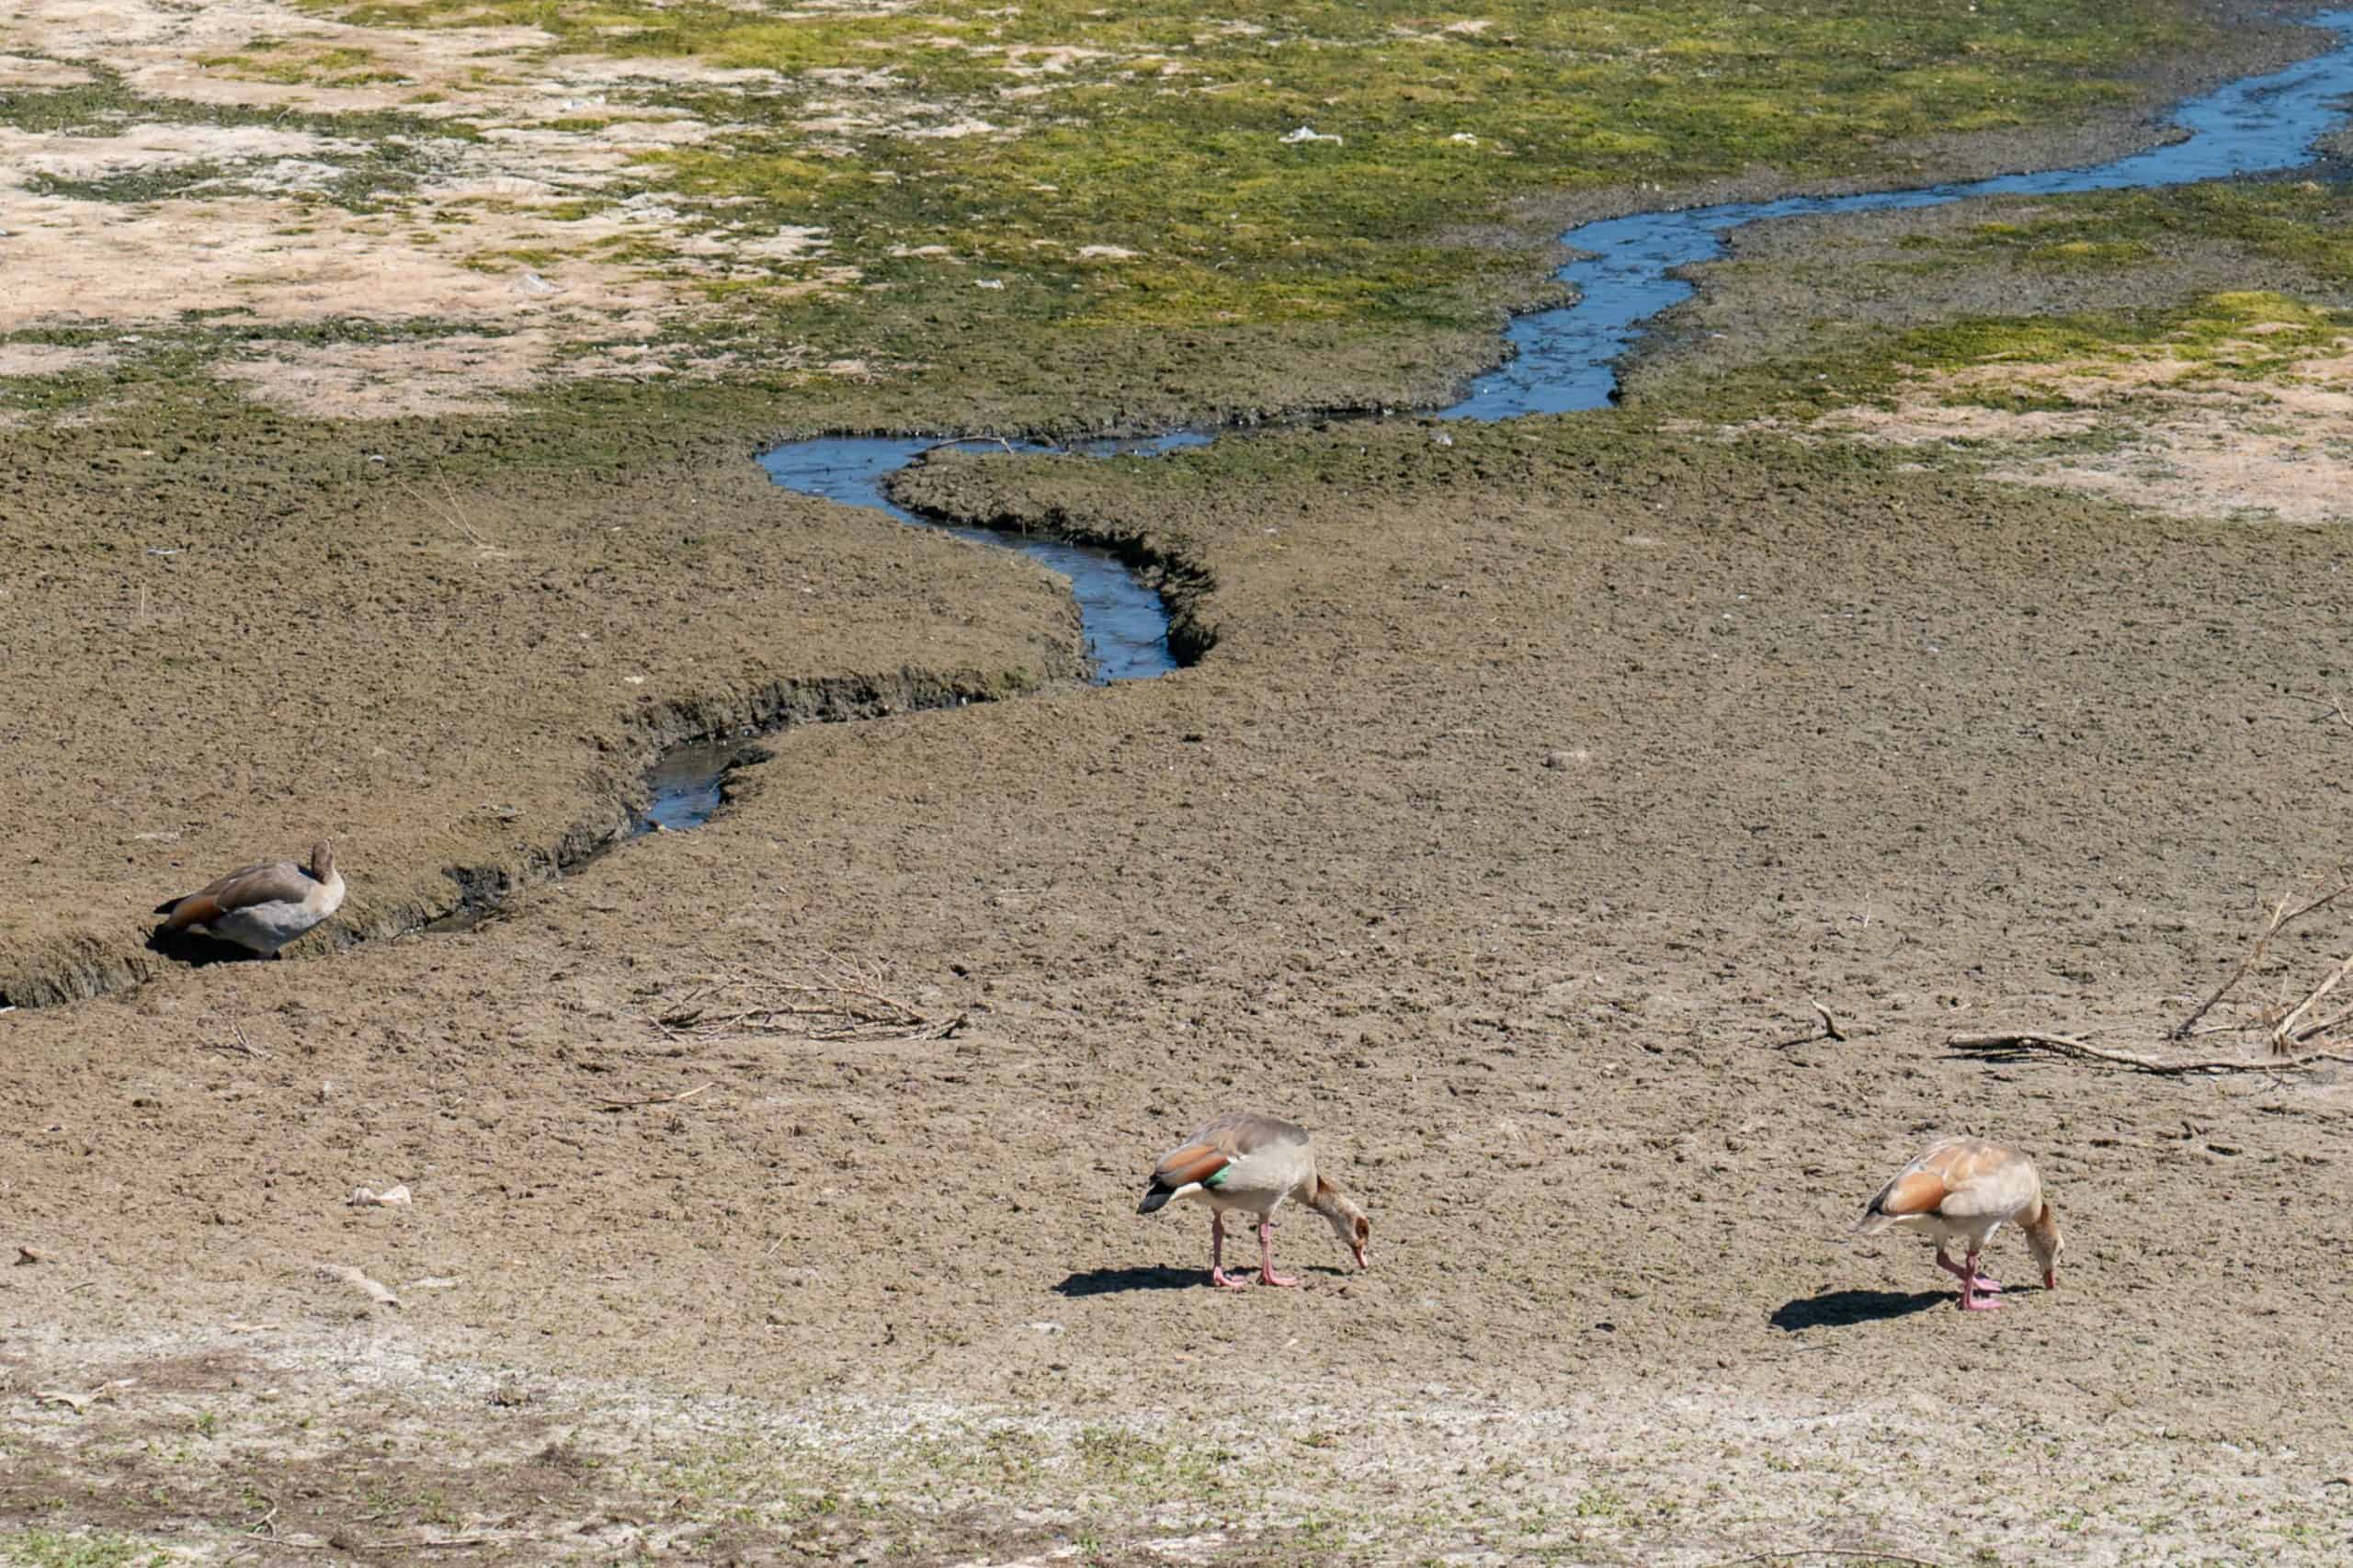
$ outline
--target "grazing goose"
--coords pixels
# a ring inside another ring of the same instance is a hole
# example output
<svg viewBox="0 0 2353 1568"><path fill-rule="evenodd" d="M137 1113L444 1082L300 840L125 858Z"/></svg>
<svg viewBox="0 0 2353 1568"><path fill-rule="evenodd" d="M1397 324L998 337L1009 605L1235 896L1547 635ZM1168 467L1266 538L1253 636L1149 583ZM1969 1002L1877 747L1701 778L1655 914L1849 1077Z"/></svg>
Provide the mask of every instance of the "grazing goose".
<svg viewBox="0 0 2353 1568"><path fill-rule="evenodd" d="M2053 1210L2044 1199L2040 1176L2031 1160L2017 1150L1970 1137L1937 1142L1907 1165L1871 1199L1855 1228L1863 1234L1878 1234L1898 1226L1922 1231L1936 1240L1938 1267L1960 1278L1961 1311L1997 1310L2000 1284L1978 1273L1979 1256L2003 1223L2017 1221L2042 1273L2045 1290L2056 1290L2056 1263L2063 1246ZM1949 1244L1958 1241L1965 1246L1965 1263L1957 1266L1946 1253Z"/></svg>
<svg viewBox="0 0 2353 1568"><path fill-rule="evenodd" d="M323 840L314 846L308 868L283 861L247 866L221 877L197 892L159 905L154 913L165 915L163 932L193 930L266 956L332 916L345 899L346 884L334 865L330 843Z"/></svg>
<svg viewBox="0 0 2353 1568"><path fill-rule="evenodd" d="M1151 1215L1175 1199L1196 1199L1211 1207L1212 1284L1236 1290L1247 1282L1222 1270L1223 1214L1231 1210L1256 1215L1261 1252L1260 1284L1296 1287L1299 1279L1276 1274L1271 1253L1271 1233L1277 1210L1294 1199L1324 1217L1360 1269L1368 1267L1369 1219L1340 1189L1318 1175L1307 1131L1290 1122L1250 1111L1220 1116L1189 1132L1182 1144L1160 1157L1137 1212Z"/></svg>

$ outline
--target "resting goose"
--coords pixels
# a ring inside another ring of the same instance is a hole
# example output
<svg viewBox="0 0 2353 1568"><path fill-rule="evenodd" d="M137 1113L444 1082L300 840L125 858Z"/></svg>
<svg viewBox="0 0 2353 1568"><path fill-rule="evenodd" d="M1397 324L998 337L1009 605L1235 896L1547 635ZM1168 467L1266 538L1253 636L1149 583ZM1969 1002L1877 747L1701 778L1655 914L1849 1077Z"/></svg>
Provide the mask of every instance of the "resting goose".
<svg viewBox="0 0 2353 1568"><path fill-rule="evenodd" d="M1260 1284L1294 1288L1300 1280L1276 1273L1271 1253L1271 1233L1276 1214L1286 1202L1297 1200L1324 1217L1360 1269L1368 1267L1369 1219L1340 1189L1318 1175L1307 1131L1292 1123L1255 1112L1234 1112L1216 1118L1188 1133L1183 1143L1160 1157L1137 1212L1149 1215L1178 1198L1201 1202L1211 1208L1212 1283L1221 1288L1242 1289L1247 1281L1227 1275L1222 1267L1223 1213L1233 1210L1257 1216L1261 1253Z"/></svg>
<svg viewBox="0 0 2353 1568"><path fill-rule="evenodd" d="M154 913L165 915L163 932L196 931L263 955L273 955L283 946L327 919L340 907L346 894L345 881L335 867L330 843L323 840L314 846L308 868L285 861L258 864L233 870L194 892L159 904Z"/></svg>
<svg viewBox="0 0 2353 1568"><path fill-rule="evenodd" d="M1900 1226L1924 1232L1937 1242L1937 1265L1961 1280L1961 1310L1989 1311L1998 1308L1999 1283L1978 1273L1980 1254L2004 1223L2017 1221L2042 1273L2045 1290L2056 1290L2056 1263L2063 1246L2054 1212L2044 1198L2039 1175L2030 1158L2015 1149L1972 1138L1955 1138L1936 1142L1907 1165L1871 1199L1855 1228L1863 1234L1877 1234ZM1957 1266L1948 1256L1947 1245L1957 1241L1965 1245L1965 1263Z"/></svg>

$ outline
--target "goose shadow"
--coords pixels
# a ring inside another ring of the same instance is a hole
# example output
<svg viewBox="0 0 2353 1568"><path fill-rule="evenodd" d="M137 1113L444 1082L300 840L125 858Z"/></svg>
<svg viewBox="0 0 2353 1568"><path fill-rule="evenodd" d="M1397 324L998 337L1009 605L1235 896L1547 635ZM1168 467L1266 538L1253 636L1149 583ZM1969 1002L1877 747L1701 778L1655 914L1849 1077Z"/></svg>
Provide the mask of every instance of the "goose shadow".
<svg viewBox="0 0 2353 1568"><path fill-rule="evenodd" d="M261 961L278 955L262 955L242 946L189 930L173 930L159 926L147 937L146 949L166 959L196 968L225 962Z"/></svg>
<svg viewBox="0 0 2353 1568"><path fill-rule="evenodd" d="M1057 1295L1074 1298L1142 1290L1163 1290L1206 1287L1208 1271L1201 1268L1181 1268L1161 1266L1101 1268L1074 1272L1052 1288Z"/></svg>
<svg viewBox="0 0 2353 1568"><path fill-rule="evenodd" d="M1953 1301L1954 1292L1936 1290L1910 1292L1867 1290L1837 1290L1787 1301L1770 1316L1772 1326L1791 1333L1817 1327L1849 1327L1869 1322L1886 1321L1914 1314Z"/></svg>

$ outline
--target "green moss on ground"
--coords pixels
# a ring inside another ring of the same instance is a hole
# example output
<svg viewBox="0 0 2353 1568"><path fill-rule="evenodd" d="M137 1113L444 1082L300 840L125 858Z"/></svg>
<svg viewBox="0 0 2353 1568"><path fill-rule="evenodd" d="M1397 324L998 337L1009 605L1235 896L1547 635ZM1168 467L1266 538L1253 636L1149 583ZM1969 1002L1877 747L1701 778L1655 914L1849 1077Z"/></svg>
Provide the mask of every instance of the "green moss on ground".
<svg viewBox="0 0 2353 1568"><path fill-rule="evenodd" d="M2302 180L2208 185L2038 199L2030 210L1907 234L1851 256L1829 246L1803 269L1803 299L1788 303L1808 328L1790 336L1802 349L1717 364L1703 343L1688 344L1643 376L1638 403L1652 414L1734 422L1770 418L1803 420L1846 406L1885 406L1928 377L1988 367L2079 364L2093 371L2161 359L2184 367L2171 384L2251 387L2301 375L2298 366L2353 332L2353 210L2340 187ZM2018 294L2029 310L1921 310L1910 323L1859 322L1839 302L1884 291L1886 272L1932 271L1944 299L1970 299L1968 278L2064 273L2076 294L2131 302L2053 311L2034 288ZM2006 388L1989 380L1950 390L1949 401L2022 412L2081 405L2049 387ZM1788 290L1790 274L1766 275L1751 261L1711 267L1705 288ZM2213 289L2217 273L2247 279L2245 288Z"/></svg>
<svg viewBox="0 0 2353 1568"><path fill-rule="evenodd" d="M1539 268L1531 253L1444 242L1451 227L1491 220L1515 195L1648 184L1681 186L1768 166L1794 178L1907 179L1917 170L1905 146L1929 135L2068 122L2136 97L2135 67L2211 37L2185 7L2083 0L1993 0L1893 7L1864 0L1771 8L1670 0L1620 6L1492 0L1444 20L1398 0L1260 6L936 0L891 14L772 16L718 4L615 0L313 0L320 13L374 27L531 26L551 36L551 51L776 71L779 77L727 85L644 86L635 103L688 111L725 131L704 144L646 150L575 215L652 194L678 208L686 232L729 242L805 229L823 236L821 255L765 262L738 258L718 278L660 241L577 254L626 261L699 293L746 351L778 326L813 356L985 371L967 353L990 340L1074 341L1125 331L1324 323L1420 335L1491 329L1497 307L1523 303ZM818 267L847 264L859 276L806 298ZM1285 142L1302 126L1331 141Z"/></svg>

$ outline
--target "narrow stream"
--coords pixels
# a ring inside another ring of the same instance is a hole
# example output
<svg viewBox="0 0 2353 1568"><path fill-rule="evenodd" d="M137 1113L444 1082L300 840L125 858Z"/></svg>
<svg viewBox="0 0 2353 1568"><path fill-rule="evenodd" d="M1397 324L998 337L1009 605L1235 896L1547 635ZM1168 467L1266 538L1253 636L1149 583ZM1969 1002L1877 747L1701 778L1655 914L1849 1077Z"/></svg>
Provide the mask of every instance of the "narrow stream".
<svg viewBox="0 0 2353 1568"><path fill-rule="evenodd" d="M1513 355L1437 417L1485 420L1603 408L1618 392L1616 366L1649 321L1693 294L1693 285L1671 276L1674 269L1723 256L1725 232L1746 223L1787 217L1917 209L1983 197L2050 195L2173 185L2291 169L2311 161L2317 140L2346 119L2353 95L2353 11L2332 11L2308 19L2341 36L2336 50L2290 67L2231 83L2177 106L2170 117L2182 139L2100 165L1887 192L1732 203L1601 220L1566 231L1560 241L1584 256L1555 274L1576 290L1574 303L1517 318L1505 332ZM1071 579L1099 683L1157 676L1176 667L1168 647L1166 613L1157 593L1106 551L1043 537L951 527L961 537L1020 550ZM945 446L997 447L997 442L835 436L788 443L759 459L775 482L797 492L881 510L906 523L938 526L892 503L884 491L889 478L925 452ZM696 826L716 807L733 742L672 751L656 767L648 820L670 828ZM1098 455L1153 453L1207 444L1216 433L1180 432L1154 437L1092 443L1077 449ZM1008 443L1017 451L1057 449L1028 443Z"/></svg>

